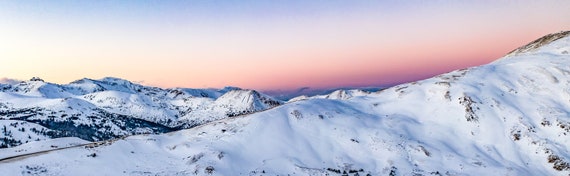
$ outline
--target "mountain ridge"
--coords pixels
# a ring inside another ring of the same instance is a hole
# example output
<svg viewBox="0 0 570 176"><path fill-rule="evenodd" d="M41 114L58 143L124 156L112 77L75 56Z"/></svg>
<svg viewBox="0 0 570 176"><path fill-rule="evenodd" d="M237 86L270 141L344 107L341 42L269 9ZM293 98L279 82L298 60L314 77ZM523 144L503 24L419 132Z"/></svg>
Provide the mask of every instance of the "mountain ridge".
<svg viewBox="0 0 570 176"><path fill-rule="evenodd" d="M531 52L537 50L541 47L549 44L557 40L561 39L565 37L570 36L570 31L559 31L561 32L549 34L539 38L527 44L515 49L512 51L506 54L506 57L513 56L511 55L516 55Z"/></svg>
<svg viewBox="0 0 570 176"><path fill-rule="evenodd" d="M531 52L506 56L488 64L454 71L426 79L356 96L347 96L350 91L340 91L327 95L289 103L253 113L208 122L196 127L160 135L135 135L96 146L72 148L35 156L31 159L20 159L6 163L0 163L0 168L10 175L33 173L59 175L82 175L95 173L106 175L320 175L570 175L570 137L570 68L570 37L566 36L548 43ZM233 92L245 96L233 96L225 102L248 102L257 95L245 92ZM35 150L33 145L23 145L14 148L0 149L1 153L17 154L22 151ZM60 139L62 146L75 140Z"/></svg>

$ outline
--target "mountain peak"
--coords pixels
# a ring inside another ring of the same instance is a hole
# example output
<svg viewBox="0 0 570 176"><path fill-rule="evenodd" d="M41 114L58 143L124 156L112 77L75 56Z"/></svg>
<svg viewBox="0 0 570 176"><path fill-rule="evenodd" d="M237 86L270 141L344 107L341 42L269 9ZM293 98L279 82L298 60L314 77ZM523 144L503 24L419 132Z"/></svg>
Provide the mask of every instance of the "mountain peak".
<svg viewBox="0 0 570 176"><path fill-rule="evenodd" d="M105 77L101 79L98 81L106 82L115 83L128 84L132 84L132 82L128 80L120 78L112 77Z"/></svg>
<svg viewBox="0 0 570 176"><path fill-rule="evenodd" d="M219 92L224 93L236 90L242 90L241 88L232 86L227 86L221 89L219 89Z"/></svg>
<svg viewBox="0 0 570 176"><path fill-rule="evenodd" d="M530 52L535 51L542 47L562 38L569 36L570 36L570 31L561 31L561 32L549 34L535 40L510 52L506 54L508 55L506 56L512 56Z"/></svg>
<svg viewBox="0 0 570 176"><path fill-rule="evenodd" d="M28 81L33 81L46 82L44 80L38 77L33 77Z"/></svg>

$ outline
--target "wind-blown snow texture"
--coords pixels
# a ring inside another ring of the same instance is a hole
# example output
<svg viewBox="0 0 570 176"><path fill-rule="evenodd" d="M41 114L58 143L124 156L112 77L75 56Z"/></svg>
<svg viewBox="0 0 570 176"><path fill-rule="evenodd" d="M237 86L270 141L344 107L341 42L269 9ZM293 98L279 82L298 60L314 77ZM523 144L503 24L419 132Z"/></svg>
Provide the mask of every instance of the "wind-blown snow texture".
<svg viewBox="0 0 570 176"><path fill-rule="evenodd" d="M128 81L115 78L105 78L101 80L83 79L64 85L48 83L38 78L32 78L31 80L15 84L0 84L0 127L4 131L0 136L0 148L14 146L34 140L40 140L48 138L71 136L93 141L115 138L121 136L146 133L161 133L195 126L223 118L260 111L282 104L283 103L255 91L229 87L220 90L204 89L186 89L182 88L170 89L164 89L139 85Z"/></svg>
<svg viewBox="0 0 570 176"><path fill-rule="evenodd" d="M570 141L570 37L565 32L561 39L545 43L533 51L520 52L500 59L490 64L452 72L429 79L397 86L378 92L343 98L330 98L334 96L296 101L262 112L215 121L190 129L159 135L143 135L133 136L95 147L72 148L7 162L0 161L0 169L7 175L32 174L57 175L270 175L408 175L570 175L570 153L568 149ZM0 150L0 153L17 151L30 143L13 148Z"/></svg>

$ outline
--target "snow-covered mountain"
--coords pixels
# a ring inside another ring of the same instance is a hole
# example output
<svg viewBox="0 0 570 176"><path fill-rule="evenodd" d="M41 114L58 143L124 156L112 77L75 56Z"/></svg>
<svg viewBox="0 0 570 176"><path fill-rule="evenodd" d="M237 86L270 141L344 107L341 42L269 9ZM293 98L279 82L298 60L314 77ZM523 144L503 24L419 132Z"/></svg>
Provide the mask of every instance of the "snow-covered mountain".
<svg viewBox="0 0 570 176"><path fill-rule="evenodd" d="M218 90L212 89L189 89L185 88L165 89L140 85L124 80L116 78L104 78L100 80L86 79L78 80L66 85L62 85L45 82L39 78L34 78L15 84L0 84L0 127L6 126L6 132L0 137L0 147L13 146L34 140L66 136L71 136L93 141L115 138L121 136L145 133L162 133L195 126L215 120L264 110L282 104L282 102L252 90L246 90L230 87ZM36 137L28 138L29 131L14 129L36 129L32 136L41 135ZM44 131L54 131L49 133Z"/></svg>
<svg viewBox="0 0 570 176"><path fill-rule="evenodd" d="M318 88L304 87L292 90L272 90L264 91L266 94L278 99L285 101L293 101L303 99L310 97L318 97L322 98L322 95L327 95L339 91L349 91L358 90L366 92L373 92L381 90L387 88L384 86L373 86L369 87L343 87L320 89Z"/></svg>
<svg viewBox="0 0 570 176"><path fill-rule="evenodd" d="M371 92L365 90L357 89L352 89L348 90L340 89L328 94L323 95L307 96L304 95L293 98L288 101L288 102L292 102L310 99L329 99L346 100L352 98L356 96L365 96L370 94Z"/></svg>
<svg viewBox="0 0 570 176"><path fill-rule="evenodd" d="M570 169L570 46L570 31L545 36L551 38L547 42L531 43L533 49L512 53L489 64L443 74L430 79L404 84L369 94L342 98L313 98L292 102L264 111L248 115L221 119L192 128L159 135L140 135L99 143L87 144L74 138L55 139L56 141L35 142L0 150L4 156L23 155L0 160L0 170L7 175L194 175L570 175ZM46 142L52 148L67 147L74 142L81 145L56 151L33 153L48 148Z"/></svg>

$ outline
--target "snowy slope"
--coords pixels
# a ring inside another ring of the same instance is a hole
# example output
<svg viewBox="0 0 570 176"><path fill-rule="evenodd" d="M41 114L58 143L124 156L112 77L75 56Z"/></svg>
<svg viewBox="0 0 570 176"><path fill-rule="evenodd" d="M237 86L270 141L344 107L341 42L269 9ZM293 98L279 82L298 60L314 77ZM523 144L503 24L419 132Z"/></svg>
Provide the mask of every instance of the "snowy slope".
<svg viewBox="0 0 570 176"><path fill-rule="evenodd" d="M567 33L534 49L507 56L487 65L452 72L429 79L401 85L370 94L341 100L319 98L293 102L265 111L249 115L227 118L189 129L160 135L144 135L134 136L95 147L72 148L8 162L0 162L0 169L9 175L23 175L30 173L49 175L312 175L427 175L570 175L570 169L570 84L570 38Z"/></svg>
<svg viewBox="0 0 570 176"><path fill-rule="evenodd" d="M161 133L196 126L211 121L238 115L260 111L282 104L283 103L252 90L245 90L233 87L227 87L219 90L211 89L194 89L182 88L164 89L140 85L119 78L104 78L100 80L87 79L87 78L75 81L69 84L62 85L45 82L38 77L33 79L14 84L0 84L0 120L12 120L36 124L57 131L52 135L46 135L52 138L66 136L78 137L87 140L94 141L114 138L127 135L147 133ZM18 137L4 136L6 140L0 141L0 146L12 146L30 141ZM249 96L248 101L227 101L231 99L239 99ZM10 141L10 145L2 141Z"/></svg>
<svg viewBox="0 0 570 176"><path fill-rule="evenodd" d="M59 131L51 130L40 125L23 121L9 120L0 120L0 148L11 147L34 141L37 141L49 139L53 137L61 137L66 135Z"/></svg>

